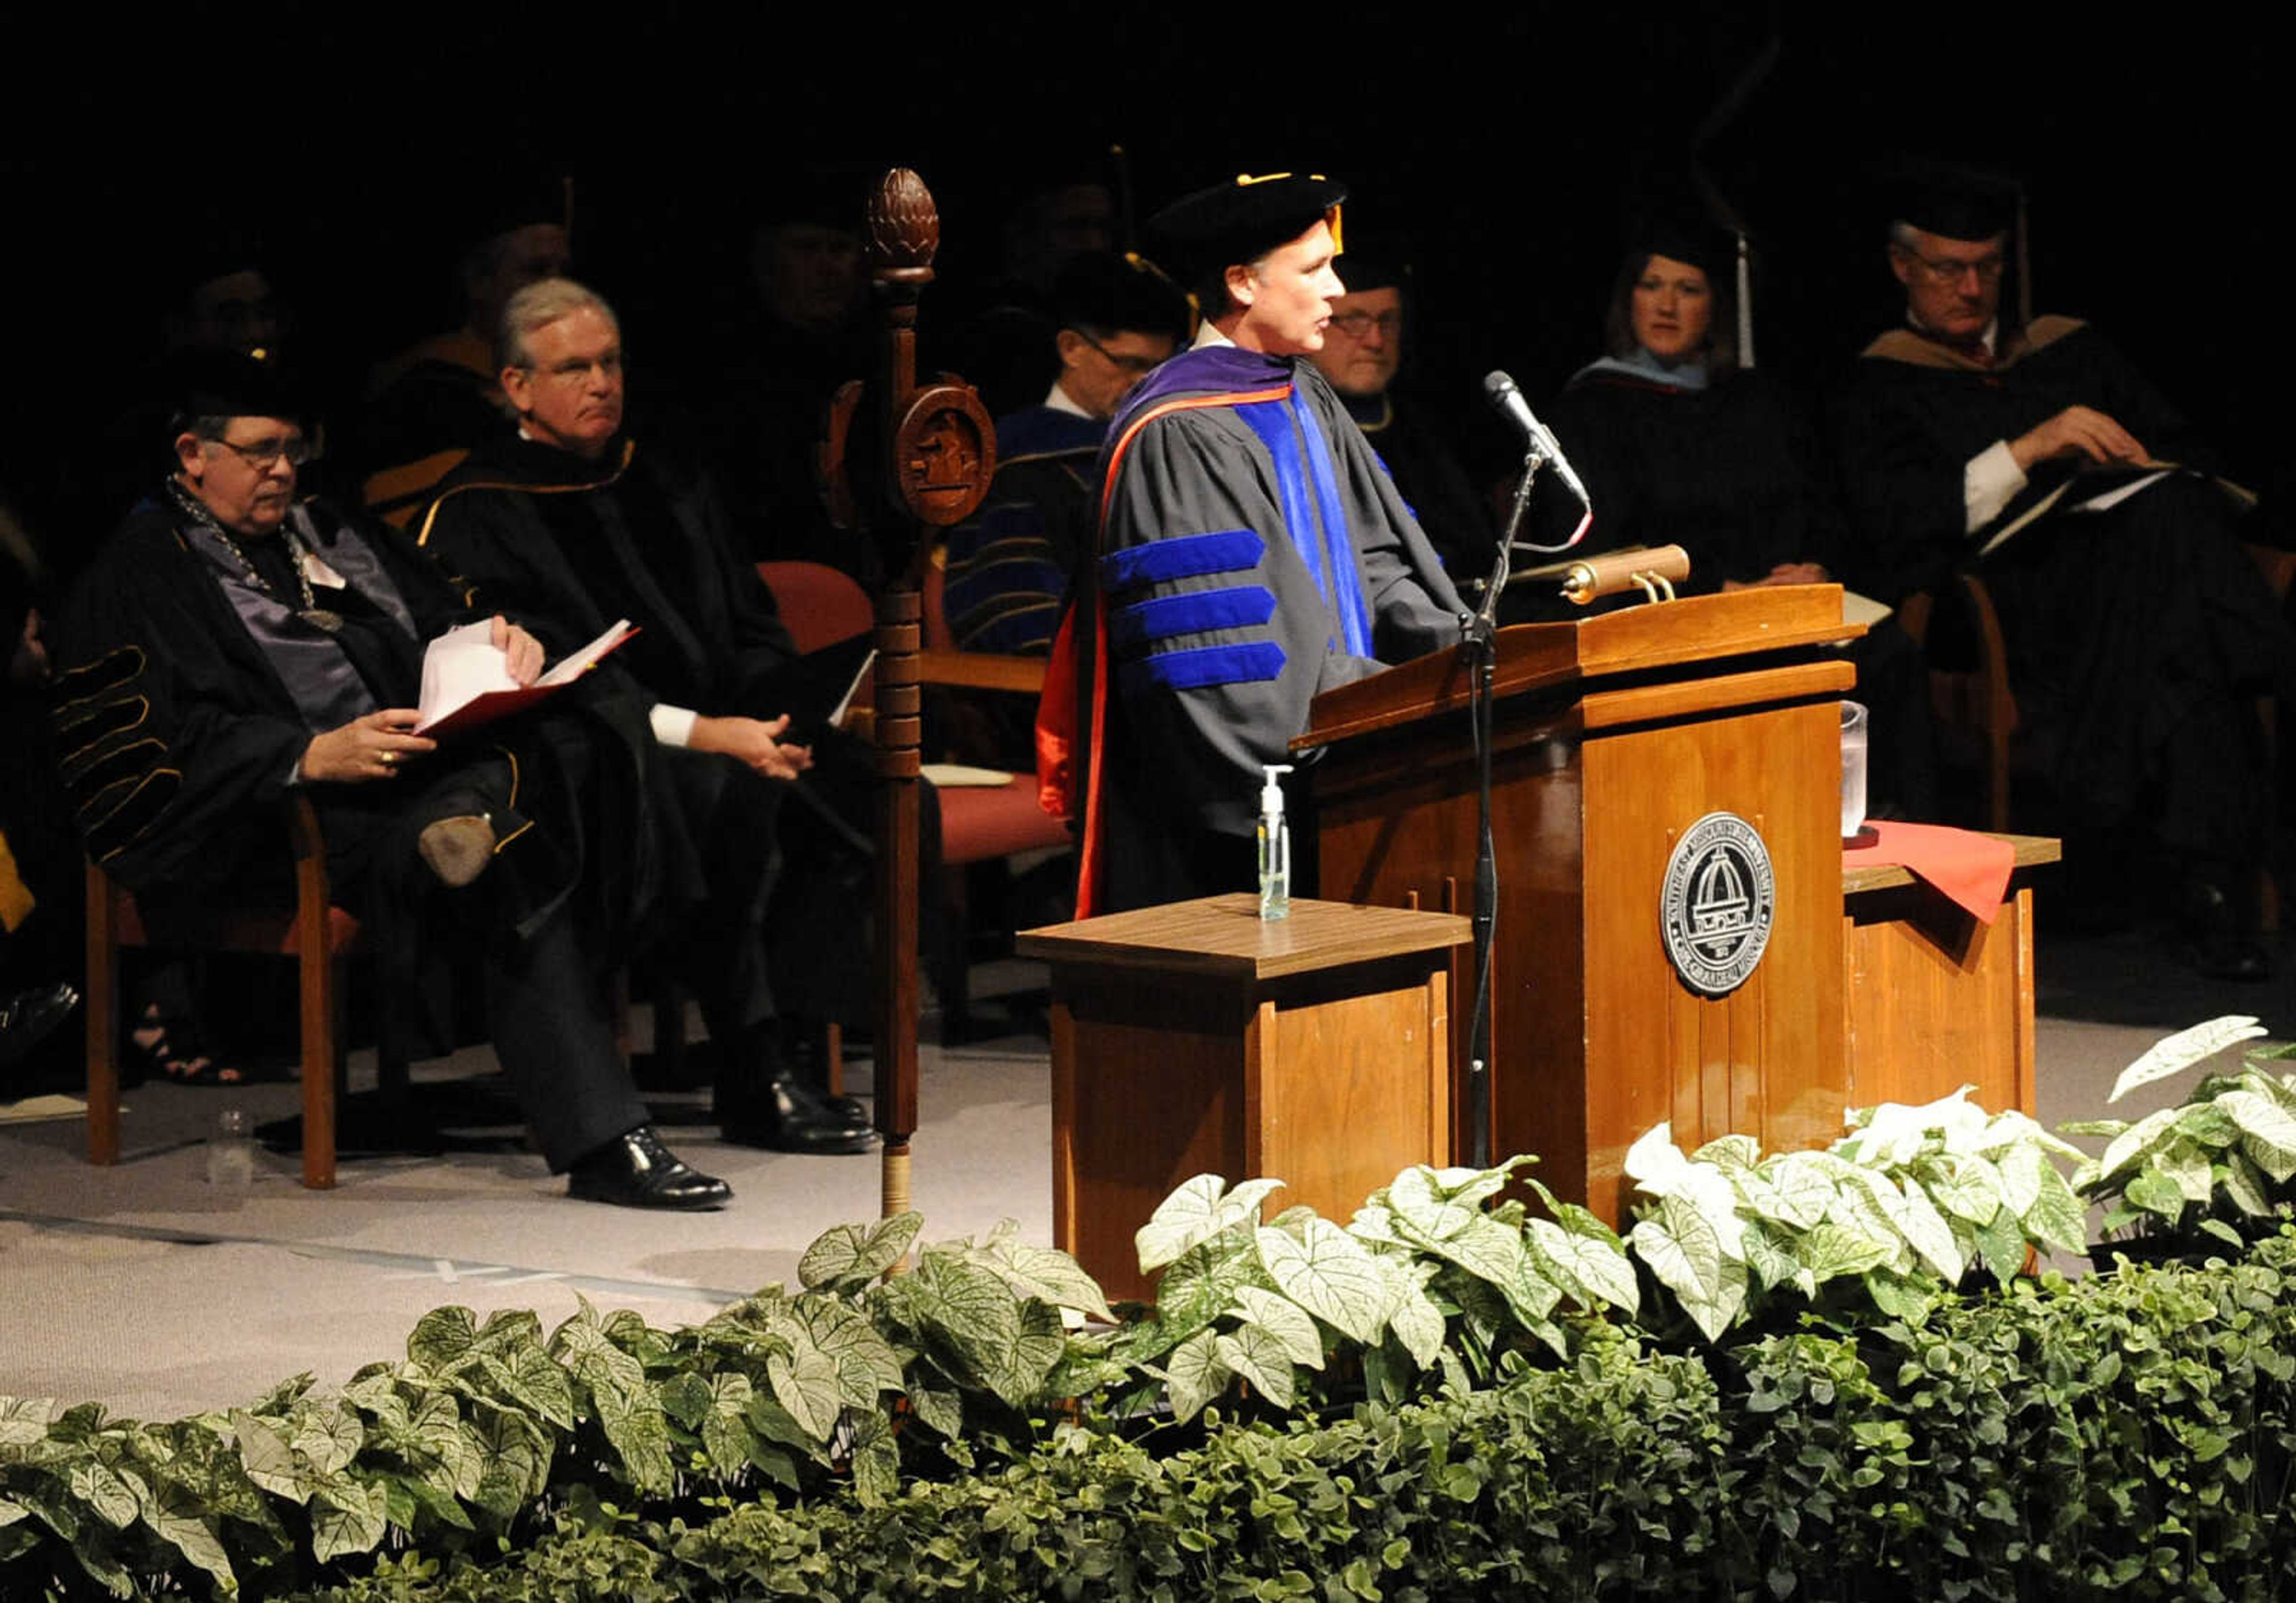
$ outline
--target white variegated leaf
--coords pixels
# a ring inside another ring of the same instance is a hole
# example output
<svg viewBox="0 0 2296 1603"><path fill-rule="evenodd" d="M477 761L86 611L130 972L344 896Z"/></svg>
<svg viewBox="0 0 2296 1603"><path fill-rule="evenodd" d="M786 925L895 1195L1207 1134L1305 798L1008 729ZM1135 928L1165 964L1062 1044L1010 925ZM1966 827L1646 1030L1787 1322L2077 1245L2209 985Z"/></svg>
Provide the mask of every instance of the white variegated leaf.
<svg viewBox="0 0 2296 1603"><path fill-rule="evenodd" d="M1762 1175L1769 1189L1770 1216L1777 1222L1807 1231L1824 1218L1836 1186L1824 1155L1808 1152L1792 1152L1777 1156L1762 1165Z"/></svg>
<svg viewBox="0 0 2296 1603"><path fill-rule="evenodd" d="M1678 1178L1689 1166L1689 1161L1672 1141L1670 1120L1655 1125L1631 1146L1624 1160L1625 1173L1646 1193L1662 1198L1675 1189Z"/></svg>
<svg viewBox="0 0 2296 1603"><path fill-rule="evenodd" d="M1748 1277L1742 1256L1726 1255L1712 1223L1693 1202L1677 1196L1660 1198L1656 1210L1637 1221L1629 1239L1635 1251L1675 1295L1687 1314L1710 1340L1718 1339L1743 1308Z"/></svg>
<svg viewBox="0 0 2296 1603"><path fill-rule="evenodd" d="M1996 1164L1972 1152L1948 1156L1940 1161L1939 1175L1929 1186L1931 1197L1946 1213L1976 1226L1988 1225L2002 1205L2003 1181Z"/></svg>
<svg viewBox="0 0 2296 1603"><path fill-rule="evenodd" d="M1276 1288L1294 1302L1354 1339L1366 1343L1376 1341L1388 1301L1387 1281L1367 1249L1326 1220L1308 1220L1304 1241L1282 1231L1262 1227L1254 1236L1261 1264Z"/></svg>
<svg viewBox="0 0 2296 1603"><path fill-rule="evenodd" d="M1311 1316L1296 1304L1278 1293L1259 1286L1242 1286L1236 1290L1236 1311L1242 1319L1263 1327L1283 1343L1291 1362L1320 1370L1325 1362L1322 1337Z"/></svg>
<svg viewBox="0 0 2296 1603"><path fill-rule="evenodd" d="M1294 1368L1281 1339L1263 1327L1247 1322L1233 1333L1216 1336L1213 1353L1219 1362L1256 1389L1277 1407L1290 1407L1293 1396Z"/></svg>
<svg viewBox="0 0 2296 1603"><path fill-rule="evenodd" d="M2121 1072L2106 1100L2109 1106L2134 1090L2177 1073L2241 1042L2259 1038L2267 1033L2253 1016L2222 1016L2161 1039Z"/></svg>
<svg viewBox="0 0 2296 1603"><path fill-rule="evenodd" d="M1282 1181L1264 1178L1247 1181L1229 1192L1222 1177L1208 1174L1191 1177L1160 1204L1148 1222L1135 1235L1143 1273L1171 1263L1194 1245L1255 1215L1260 1200L1283 1184Z"/></svg>
<svg viewBox="0 0 2296 1603"><path fill-rule="evenodd" d="M1434 1365L1444 1352L1445 1321L1440 1311L1415 1283L1408 1285L1390 1314L1390 1328L1421 1369Z"/></svg>
<svg viewBox="0 0 2296 1603"><path fill-rule="evenodd" d="M2210 1199L2214 1185L2210 1156L2190 1140L2180 1136L2165 1142L2152 1165L2155 1172L2174 1185L2185 1200L2205 1205Z"/></svg>
<svg viewBox="0 0 2296 1603"><path fill-rule="evenodd" d="M1216 1333L1208 1328L1189 1337L1167 1356L1163 1369L1168 1400L1177 1421L1186 1422L1225 1389L1232 1372L1218 1359Z"/></svg>
<svg viewBox="0 0 2296 1603"><path fill-rule="evenodd" d="M2218 1101L2242 1130L2241 1150L2276 1182L2285 1182L2296 1170L2296 1117L2276 1099L2243 1090L2227 1092Z"/></svg>
<svg viewBox="0 0 2296 1603"><path fill-rule="evenodd" d="M1423 1166L1402 1170L1387 1189L1387 1199L1396 1227L1427 1246L1447 1240L1483 1216L1476 1206L1457 1203L1438 1195L1433 1185L1433 1172Z"/></svg>
<svg viewBox="0 0 2296 1603"><path fill-rule="evenodd" d="M1966 1267L1949 1224L1918 1183L1908 1181L1902 1183L1894 1216L1906 1241L1927 1264L1948 1284L1958 1283Z"/></svg>
<svg viewBox="0 0 2296 1603"><path fill-rule="evenodd" d="M1555 1222L1539 1217L1528 1220L1525 1230L1538 1248L1583 1290L1630 1313L1637 1310L1639 1296L1636 1280L1621 1241L1605 1230L1607 1239L1569 1230Z"/></svg>

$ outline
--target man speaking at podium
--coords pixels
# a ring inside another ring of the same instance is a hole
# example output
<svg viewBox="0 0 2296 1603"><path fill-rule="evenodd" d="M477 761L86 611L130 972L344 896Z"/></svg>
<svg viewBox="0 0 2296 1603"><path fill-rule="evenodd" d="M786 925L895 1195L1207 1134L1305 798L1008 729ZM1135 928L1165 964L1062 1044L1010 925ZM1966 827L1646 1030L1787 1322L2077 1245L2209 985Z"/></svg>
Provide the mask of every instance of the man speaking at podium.
<svg viewBox="0 0 2296 1603"><path fill-rule="evenodd" d="M1305 731L1315 695L1456 640L1460 603L1432 549L1378 459L1308 356L1322 348L1337 295L1342 185L1316 175L1243 177L1183 197L1150 222L1160 255L1185 275L1205 320L1192 348L1152 372L1112 422L1102 461L1099 557L1082 577L1062 643L1078 672L1064 676L1058 646L1038 739L1047 806L1081 821L1078 917L1250 887L1261 764L1288 762L1287 742Z"/></svg>

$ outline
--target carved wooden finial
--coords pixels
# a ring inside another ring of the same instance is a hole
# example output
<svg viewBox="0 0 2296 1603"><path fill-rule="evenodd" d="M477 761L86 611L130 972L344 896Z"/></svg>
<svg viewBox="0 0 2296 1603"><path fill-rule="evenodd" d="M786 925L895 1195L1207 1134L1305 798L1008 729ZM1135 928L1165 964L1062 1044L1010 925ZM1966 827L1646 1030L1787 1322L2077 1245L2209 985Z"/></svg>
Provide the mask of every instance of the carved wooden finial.
<svg viewBox="0 0 2296 1603"><path fill-rule="evenodd" d="M936 205L923 181L911 169L898 168L890 170L869 201L866 214L872 258L875 263L896 271L929 269L939 247L939 225Z"/></svg>

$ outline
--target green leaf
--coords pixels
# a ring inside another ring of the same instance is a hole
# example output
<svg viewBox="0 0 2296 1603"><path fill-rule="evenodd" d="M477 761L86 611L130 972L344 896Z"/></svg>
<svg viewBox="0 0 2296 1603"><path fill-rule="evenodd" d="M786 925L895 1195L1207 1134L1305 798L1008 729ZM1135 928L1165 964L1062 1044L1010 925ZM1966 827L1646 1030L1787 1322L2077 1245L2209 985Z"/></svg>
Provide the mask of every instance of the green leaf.
<svg viewBox="0 0 2296 1603"><path fill-rule="evenodd" d="M602 1411L609 1397L627 1408L646 1390L644 1370L638 1360L613 1343L594 1313L586 1303L577 1314L563 1322L551 1337L551 1351L560 1363L591 1391Z"/></svg>
<svg viewBox="0 0 2296 1603"><path fill-rule="evenodd" d="M1388 1300L1386 1281L1368 1251L1339 1228L1320 1218L1308 1222L1304 1243L1283 1231L1263 1228L1254 1233L1261 1264L1279 1291L1355 1341L1376 1342Z"/></svg>
<svg viewBox="0 0 2296 1603"><path fill-rule="evenodd" d="M526 1505L547 1485L553 1441L526 1415L505 1410L487 1411L472 1422L473 1437L480 1455L481 1470L479 1488L471 1501L505 1525L525 1510Z"/></svg>
<svg viewBox="0 0 2296 1603"><path fill-rule="evenodd" d="M755 1391L748 1376L737 1371L718 1373L709 1378L709 1405L701 1419L700 1431L705 1451L722 1474L729 1476L752 1460L755 1444L746 1420L746 1409Z"/></svg>
<svg viewBox="0 0 2296 1603"><path fill-rule="evenodd" d="M1065 1333L1057 1310L1045 1303L1032 1302L1020 1307L1016 1330L1011 1345L997 1355L996 1363L983 1374L991 1390L1010 1405L1021 1408L1033 1401L1065 1350Z"/></svg>
<svg viewBox="0 0 2296 1603"><path fill-rule="evenodd" d="M2000 1284L2005 1286L2022 1272L2028 1256L2028 1242L2021 1221L2005 1206L1998 1210L1991 1222L1975 1229L1975 1246L1986 1266Z"/></svg>
<svg viewBox="0 0 2296 1603"><path fill-rule="evenodd" d="M28 1447L45 1441L54 1409L54 1399L0 1396L0 1449Z"/></svg>
<svg viewBox="0 0 2296 1603"><path fill-rule="evenodd" d="M370 1552L380 1543L388 1527L388 1493L380 1484L341 1488L315 1501L312 1507L311 1531L314 1557L322 1564L345 1555Z"/></svg>
<svg viewBox="0 0 2296 1603"><path fill-rule="evenodd" d="M2129 1204L2141 1210L2156 1215L2172 1223L2181 1217L2185 1203L2185 1194L2175 1182L2154 1169L2148 1168L2131 1178L2123 1192Z"/></svg>
<svg viewBox="0 0 2296 1603"><path fill-rule="evenodd" d="M2169 1107L2147 1115L2112 1141L2099 1159L2099 1184L2112 1184L2124 1169L2136 1164L2156 1141L2165 1138L2174 1127L2180 1110ZM2026 1210L2016 1196L2005 1193L2005 1201L2021 1215Z"/></svg>
<svg viewBox="0 0 2296 1603"><path fill-rule="evenodd" d="M829 1296L810 1294L793 1301L790 1316L797 1331L838 1366L840 1395L845 1403L856 1408L874 1409L879 1393L900 1390L904 1379L901 1361L868 1318L850 1305Z"/></svg>
<svg viewBox="0 0 2296 1603"><path fill-rule="evenodd" d="M901 1486L898 1448L890 1427L882 1414L867 1413L854 1419L850 1467L857 1500L865 1508L883 1507L898 1494Z"/></svg>
<svg viewBox="0 0 2296 1603"><path fill-rule="evenodd" d="M1966 1268L1949 1225L1918 1183L1909 1180L1900 1183L1891 1216L1907 1242L1928 1265L1949 1284L1957 1282Z"/></svg>
<svg viewBox="0 0 2296 1603"><path fill-rule="evenodd" d="M1290 1408L1293 1395L1294 1369L1282 1340L1263 1327L1247 1323L1232 1334L1215 1335L1214 1355L1219 1363L1250 1384L1278 1408Z"/></svg>
<svg viewBox="0 0 2296 1603"><path fill-rule="evenodd" d="M323 1404L306 1404L296 1421L290 1444L322 1476L330 1476L351 1464L366 1441L364 1427L355 1412L336 1401Z"/></svg>
<svg viewBox="0 0 2296 1603"><path fill-rule="evenodd" d="M2235 1151L2228 1154L2221 1173L2221 1182L2226 1196L2244 1214L2251 1217L2266 1217L2273 1212L2267 1178L2244 1152Z"/></svg>
<svg viewBox="0 0 2296 1603"><path fill-rule="evenodd" d="M1800 1231L1812 1228L1825 1217L1836 1188L1829 1167L1817 1153L1794 1152L1775 1156L1755 1172L1763 1189L1759 1206L1763 1213L1773 1221Z"/></svg>
<svg viewBox="0 0 2296 1603"><path fill-rule="evenodd" d="M767 1381L774 1396L816 1444L825 1444L834 1430L842 1407L836 1362L815 1347L800 1345L792 1357L769 1356L767 1362Z"/></svg>
<svg viewBox="0 0 2296 1603"><path fill-rule="evenodd" d="M2185 1200L2206 1206L2210 1200L2213 1186L2212 1165L2210 1155L2181 1133L2164 1143L2152 1163L2153 1173L2174 1184Z"/></svg>
<svg viewBox="0 0 2296 1603"><path fill-rule="evenodd" d="M1157 1283L1157 1322L1168 1345L1176 1345L1211 1322L1230 1304L1242 1287L1260 1283L1263 1277L1253 1233L1248 1227L1241 1226L1199 1243L1170 1264Z"/></svg>
<svg viewBox="0 0 2296 1603"><path fill-rule="evenodd" d="M1259 1202L1283 1182L1265 1178L1247 1181L1228 1193L1222 1177L1207 1174L1191 1177L1158 1206L1151 1219L1135 1236L1143 1273L1173 1262L1192 1247L1238 1224L1255 1220Z"/></svg>
<svg viewBox="0 0 2296 1603"><path fill-rule="evenodd" d="M1387 1204L1393 1215L1395 1227L1423 1245L1447 1240L1486 1218L1480 1205L1482 1198L1455 1196L1448 1188L1440 1187L1439 1173L1423 1165L1401 1171L1385 1190ZM1472 1176L1476 1171L1455 1172Z"/></svg>
<svg viewBox="0 0 2296 1603"><path fill-rule="evenodd" d="M940 1435L952 1440L961 1435L963 1429L962 1394L955 1386L931 1386L920 1379L913 1378L906 1392L916 1418Z"/></svg>
<svg viewBox="0 0 2296 1603"><path fill-rule="evenodd" d="M799 1264L800 1283L808 1289L858 1288L898 1263L906 1253L924 1223L922 1213L913 1210L869 1224L840 1224L824 1233L807 1248Z"/></svg>
<svg viewBox="0 0 2296 1603"><path fill-rule="evenodd" d="M477 1345L476 1314L470 1308L456 1305L437 1308L421 1317L406 1342L408 1358L436 1374L446 1373Z"/></svg>
<svg viewBox="0 0 2296 1603"><path fill-rule="evenodd" d="M1283 1345L1289 1361L1321 1370L1325 1362L1322 1337L1311 1315L1280 1293L1259 1286L1249 1285L1237 1288L1234 1312L1244 1321L1260 1326Z"/></svg>
<svg viewBox="0 0 2296 1603"><path fill-rule="evenodd" d="M2106 1100L2109 1106L2131 1091L2175 1074L2241 1042L2259 1038L2267 1034L2253 1016L2223 1016L2161 1039L2121 1072Z"/></svg>
<svg viewBox="0 0 2296 1603"><path fill-rule="evenodd" d="M666 1415L650 1394L644 1394L628 1399L609 1394L598 1395L598 1418L602 1430L619 1455L625 1477L642 1492L668 1492L674 1483L675 1471L669 1457L670 1443Z"/></svg>
<svg viewBox="0 0 2296 1603"><path fill-rule="evenodd" d="M482 1470L482 1455L464 1424L453 1396L434 1393L414 1411L410 1423L412 1433L439 1471L431 1483L466 1501L475 1494Z"/></svg>
<svg viewBox="0 0 2296 1603"><path fill-rule="evenodd" d="M1216 1333L1205 1329L1182 1343L1168 1354L1161 1370L1166 1380L1168 1401L1177 1421L1185 1423L1224 1390L1232 1375L1218 1356Z"/></svg>
<svg viewBox="0 0 2296 1603"><path fill-rule="evenodd" d="M116 1530L125 1530L135 1521L142 1510L142 1501L134 1489L107 1465L92 1460L72 1466L66 1479L70 1496L90 1508L103 1522Z"/></svg>
<svg viewBox="0 0 2296 1603"><path fill-rule="evenodd" d="M227 1555L209 1522L211 1516L206 1501L198 1490L171 1479L158 1484L141 1509L145 1525L192 1564L215 1578L226 1591L236 1591L236 1578Z"/></svg>
<svg viewBox="0 0 2296 1603"><path fill-rule="evenodd" d="M230 1416L244 1471L258 1486L299 1506L307 1503L324 1477L264 1422L242 1411L234 1410Z"/></svg>

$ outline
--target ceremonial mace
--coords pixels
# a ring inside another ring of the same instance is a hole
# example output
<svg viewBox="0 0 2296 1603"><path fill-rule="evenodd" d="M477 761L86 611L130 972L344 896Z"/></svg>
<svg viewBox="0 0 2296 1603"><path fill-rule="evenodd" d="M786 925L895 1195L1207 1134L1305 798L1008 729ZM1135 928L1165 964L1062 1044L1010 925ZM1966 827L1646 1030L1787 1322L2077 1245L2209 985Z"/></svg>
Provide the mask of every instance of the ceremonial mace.
<svg viewBox="0 0 2296 1603"><path fill-rule="evenodd" d="M914 348L918 299L933 277L939 225L933 198L914 171L895 168L880 183L866 206L867 254L879 327L876 379L843 387L832 404L823 466L839 521L857 524L875 544L887 584L878 601L874 694L876 762L881 782L876 817L874 1125L882 1136L882 1216L892 1217L910 1208L910 1141L917 1124L918 930L920 897L921 580L932 550L929 531L954 526L978 510L996 468L993 424L974 390L950 374L921 387L915 378Z"/></svg>

